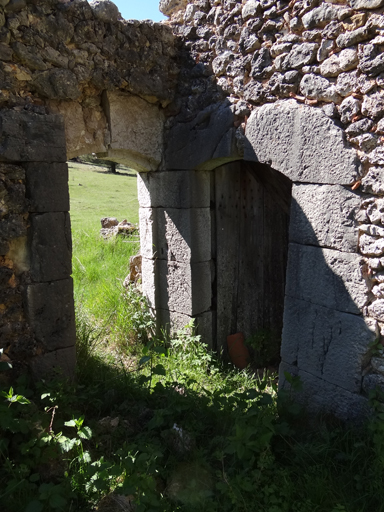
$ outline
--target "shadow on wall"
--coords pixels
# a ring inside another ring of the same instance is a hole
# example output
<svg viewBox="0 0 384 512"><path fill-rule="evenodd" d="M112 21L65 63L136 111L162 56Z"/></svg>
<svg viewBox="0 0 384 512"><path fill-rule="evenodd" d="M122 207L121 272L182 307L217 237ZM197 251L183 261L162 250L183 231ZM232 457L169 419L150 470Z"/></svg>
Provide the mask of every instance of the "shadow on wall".
<svg viewBox="0 0 384 512"><path fill-rule="evenodd" d="M190 122L174 126L168 134L164 168L175 170L147 174L142 180L147 200L147 218L151 217L152 263L154 282L153 304L161 309L161 322L178 315L181 320L203 313L209 320L199 332L216 336L216 328L221 325L219 316L215 318L222 291L220 269L216 264L222 255L213 251L211 241L215 236L216 220L212 214L216 207L214 178L225 166L211 173L207 171L227 162L241 159L266 164L280 172L293 183L289 237L289 248L285 294L280 386L285 387L284 370L301 376L307 397L313 410L325 409L345 418L360 415L367 402L362 393L363 369L369 365L369 345L375 338L375 326L363 318L362 311L368 302L368 290L363 275L362 258L357 252L358 233L355 216L360 207L361 195L351 190L350 185L359 176L360 164L354 150L348 147L342 130L319 109L297 104L291 99L255 108L248 121L243 138L239 137L233 106L228 103L213 105ZM272 252L282 250L279 235L273 241ZM178 203L173 200L168 185L172 182L177 191ZM257 290L257 279L249 275L249 290ZM192 191L200 188L203 192L197 202ZM239 251L248 250L245 239ZM224 255L228 248L224 246L220 250Z"/></svg>

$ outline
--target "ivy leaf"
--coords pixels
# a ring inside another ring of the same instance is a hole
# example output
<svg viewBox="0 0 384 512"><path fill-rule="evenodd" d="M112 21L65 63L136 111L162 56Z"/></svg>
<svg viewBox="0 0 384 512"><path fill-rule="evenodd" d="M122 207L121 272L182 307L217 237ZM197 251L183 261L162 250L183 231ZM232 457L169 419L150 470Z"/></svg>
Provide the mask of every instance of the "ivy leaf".
<svg viewBox="0 0 384 512"><path fill-rule="evenodd" d="M78 434L80 438L87 439L87 440L91 439L92 435L92 430L88 427L84 427L78 431Z"/></svg>
<svg viewBox="0 0 384 512"><path fill-rule="evenodd" d="M143 366L145 364L149 361L151 360L151 356L145 356L141 358L139 362L139 366Z"/></svg>
<svg viewBox="0 0 384 512"><path fill-rule="evenodd" d="M74 420L70 420L66 422L65 421L64 425L70 427L76 427L76 422Z"/></svg>

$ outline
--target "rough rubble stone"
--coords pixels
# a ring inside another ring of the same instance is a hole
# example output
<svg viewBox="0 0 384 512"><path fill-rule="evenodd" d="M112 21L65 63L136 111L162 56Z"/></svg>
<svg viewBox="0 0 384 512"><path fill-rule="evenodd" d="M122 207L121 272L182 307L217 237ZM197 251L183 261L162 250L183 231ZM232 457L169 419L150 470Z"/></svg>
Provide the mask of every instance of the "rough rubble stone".
<svg viewBox="0 0 384 512"><path fill-rule="evenodd" d="M338 75L336 84L335 86L338 93L342 96L347 96L353 92L357 90L358 82L357 71L353 71L349 72L345 72Z"/></svg>
<svg viewBox="0 0 384 512"><path fill-rule="evenodd" d="M369 219L371 223L375 224L379 224L380 223L384 225L384 200L382 199L378 199L368 206L367 210L367 214Z"/></svg>
<svg viewBox="0 0 384 512"><path fill-rule="evenodd" d="M342 130L320 110L305 106L298 105L293 99L259 107L254 110L248 120L246 130L247 143L244 156L244 160L266 162L275 169L283 173L293 181L347 185L353 182L359 174L359 165L354 150L347 148L345 144ZM276 141L272 146L271 140Z"/></svg>
<svg viewBox="0 0 384 512"><path fill-rule="evenodd" d="M337 102L341 99L334 85L330 83L327 79L311 73L303 77L300 83L300 92L305 96L316 99L320 101L333 102Z"/></svg>
<svg viewBox="0 0 384 512"><path fill-rule="evenodd" d="M166 16L170 16L176 12L176 11L184 9L188 3L188 0L160 0L159 7L160 12L161 12Z"/></svg>
<svg viewBox="0 0 384 512"><path fill-rule="evenodd" d="M91 7L96 18L100 21L106 23L116 23L120 16L119 11L117 7L112 1L108 0L91 0L89 3Z"/></svg>
<svg viewBox="0 0 384 512"><path fill-rule="evenodd" d="M361 184L363 192L368 192L376 194L383 195L384 193L384 167L375 166L377 167L371 167L368 172L363 178Z"/></svg>
<svg viewBox="0 0 384 512"><path fill-rule="evenodd" d="M256 17L259 13L260 15L262 11L260 2L255 0L248 0L244 5L242 8L242 17L244 21L247 21L248 19Z"/></svg>
<svg viewBox="0 0 384 512"><path fill-rule="evenodd" d="M337 19L339 10L340 8L328 3L323 3L319 6L303 15L302 20L303 24L306 29L309 29L320 26L324 27L328 21Z"/></svg>
<svg viewBox="0 0 384 512"><path fill-rule="evenodd" d="M363 100L362 105L361 111L363 115L369 117L374 120L384 115L384 91L377 91L366 95Z"/></svg>
<svg viewBox="0 0 384 512"><path fill-rule="evenodd" d="M372 31L370 27L364 26L350 32L347 32L338 36L336 40L336 43L339 48L346 48L357 44L370 38Z"/></svg>
<svg viewBox="0 0 384 512"><path fill-rule="evenodd" d="M367 256L374 256L376 257L384 255L384 239L374 237L370 235L363 233L360 238L359 243L361 253Z"/></svg>
<svg viewBox="0 0 384 512"><path fill-rule="evenodd" d="M362 72L367 74L369 76L373 77L384 71L384 53L381 52L377 46L370 44L366 44L364 45L359 45L359 50L358 54L359 60L359 68Z"/></svg>
<svg viewBox="0 0 384 512"><path fill-rule="evenodd" d="M66 69L54 69L45 71L36 75L33 80L33 85L38 94L45 98L67 100L75 100L79 98L81 94L75 74L71 71Z"/></svg>
<svg viewBox="0 0 384 512"><path fill-rule="evenodd" d="M354 9L376 9L383 6L384 4L384 0L349 0L349 5Z"/></svg>
<svg viewBox="0 0 384 512"><path fill-rule="evenodd" d="M351 122L354 117L360 112L361 108L361 101L350 96L343 100L339 107L339 112L342 122L345 123Z"/></svg>
<svg viewBox="0 0 384 512"><path fill-rule="evenodd" d="M335 77L341 73L347 71L356 67L358 63L357 51L353 49L346 49L338 53L333 55L320 64L320 73L325 77Z"/></svg>
<svg viewBox="0 0 384 512"><path fill-rule="evenodd" d="M298 69L303 66L308 65L313 63L316 57L316 53L318 49L318 43L303 43L298 45L294 46L282 63L282 69L286 71L290 69Z"/></svg>

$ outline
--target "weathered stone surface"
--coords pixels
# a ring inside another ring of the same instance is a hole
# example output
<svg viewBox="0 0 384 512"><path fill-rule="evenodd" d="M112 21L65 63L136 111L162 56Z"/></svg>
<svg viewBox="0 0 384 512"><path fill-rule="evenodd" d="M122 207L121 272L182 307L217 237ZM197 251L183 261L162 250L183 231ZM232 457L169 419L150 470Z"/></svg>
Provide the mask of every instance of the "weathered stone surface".
<svg viewBox="0 0 384 512"><path fill-rule="evenodd" d="M212 285L211 262L206 262L184 263L172 261L160 260L150 260L143 258L142 262L143 268L143 284L142 282L143 293L148 299L151 307L157 309L162 309L176 312L191 316L206 312L210 309L211 305ZM149 279L144 277L144 275L148 275Z"/></svg>
<svg viewBox="0 0 384 512"><path fill-rule="evenodd" d="M350 32L347 32L338 36L336 43L339 48L345 48L349 47L366 40L371 36L372 32L371 27L364 26Z"/></svg>
<svg viewBox="0 0 384 512"><path fill-rule="evenodd" d="M164 15L169 16L178 10L184 9L188 2L188 0L160 0L159 9Z"/></svg>
<svg viewBox="0 0 384 512"><path fill-rule="evenodd" d="M323 3L319 6L303 15L302 20L303 24L306 29L310 29L319 26L325 26L329 21L337 19L340 8L328 3Z"/></svg>
<svg viewBox="0 0 384 512"><path fill-rule="evenodd" d="M382 199L377 199L367 207L367 213L369 220L372 224L378 224L380 223L384 225L384 200Z"/></svg>
<svg viewBox="0 0 384 512"><path fill-rule="evenodd" d="M31 276L34 282L43 282L69 278L72 269L71 264L72 249L69 214L67 213L57 212L53 213L35 214L31 216L30 238L31 262Z"/></svg>
<svg viewBox="0 0 384 512"><path fill-rule="evenodd" d="M384 147L380 146L369 153L368 158L369 162L374 165L377 165L384 166Z"/></svg>
<svg viewBox="0 0 384 512"><path fill-rule="evenodd" d="M30 212L40 213L57 211L62 212L69 211L68 171L68 167L66 163L30 163L26 164L26 195L28 199Z"/></svg>
<svg viewBox="0 0 384 512"><path fill-rule="evenodd" d="M374 341L376 334L372 332L361 316L341 312L304 301L287 297L285 302L283 340L281 353L283 361L289 364L298 366L299 368L342 388L351 392L360 392L362 363L369 349L369 345ZM344 350L346 341L348 339L348 351Z"/></svg>
<svg viewBox="0 0 384 512"><path fill-rule="evenodd" d="M368 311L370 315L380 321L384 321L384 300L382 299L378 299L374 301L373 301L371 305L368 306Z"/></svg>
<svg viewBox="0 0 384 512"><path fill-rule="evenodd" d="M90 5L96 18L100 21L106 23L115 23L120 18L120 14L116 5L112 1L108 0L90 0Z"/></svg>
<svg viewBox="0 0 384 512"><path fill-rule="evenodd" d="M39 95L45 98L53 99L70 100L68 99L74 100L78 99L81 94L75 74L71 71L66 69L53 69L42 72L36 75L33 81L33 85Z"/></svg>
<svg viewBox="0 0 384 512"><path fill-rule="evenodd" d="M373 126L373 121L369 119L365 118L351 124L346 130L346 133L351 136L356 136L369 131Z"/></svg>
<svg viewBox="0 0 384 512"><path fill-rule="evenodd" d="M378 91L372 93L365 96L363 101L361 110L363 115L371 118L376 119L384 115L384 91Z"/></svg>
<svg viewBox="0 0 384 512"><path fill-rule="evenodd" d="M303 386L303 392L293 393L295 400L303 404L308 412L316 414L326 413L330 413L344 421L360 421L369 414L368 399L357 393L352 393L336 385L331 384L324 379L316 377L312 373L301 370L295 366L289 365L283 362L280 366L280 372L279 381L280 389L289 389L289 385L284 376L284 371L299 376Z"/></svg>
<svg viewBox="0 0 384 512"><path fill-rule="evenodd" d="M83 108L80 103L73 101L50 101L50 109L53 113L62 114L64 121L66 138L67 158L69 159L81 155L95 153L102 153L107 151L107 146L110 140L110 133L106 117L100 105L95 105L91 108Z"/></svg>
<svg viewBox="0 0 384 512"><path fill-rule="evenodd" d="M357 51L353 49L346 49L338 53L333 55L324 61L320 66L320 72L322 76L329 77L333 77L338 76L341 72L350 70L356 67L358 63Z"/></svg>
<svg viewBox="0 0 384 512"><path fill-rule="evenodd" d="M363 191L381 195L384 194L384 167L380 167L371 167L366 175L362 180L362 189Z"/></svg>
<svg viewBox="0 0 384 512"><path fill-rule="evenodd" d="M150 173L140 173L138 176L138 196L140 206L146 208L152 207L177 208L206 208L210 206L210 173L207 171L178 171L170 171Z"/></svg>
<svg viewBox="0 0 384 512"><path fill-rule="evenodd" d="M355 219L360 207L361 199L357 194L343 187L336 185L322 185L301 184L293 185L290 222L290 241L300 244L324 247L349 252L357 252L358 240L358 231Z"/></svg>
<svg viewBox="0 0 384 512"><path fill-rule="evenodd" d="M141 253L143 257L150 259L156 258L171 261L187 262L194 261L209 261L211 257L211 228L210 208L193 208L189 209L161 208L140 208L139 214L140 218L140 233Z"/></svg>
<svg viewBox="0 0 384 512"><path fill-rule="evenodd" d="M359 68L362 72L367 74L369 76L375 76L384 71L384 54L380 52L379 48L377 46L370 44L363 45L359 45L359 50L358 54L359 60Z"/></svg>
<svg viewBox="0 0 384 512"><path fill-rule="evenodd" d="M26 225L24 216L19 214L11 214L0 220L0 237L4 240L9 240L21 237L24 237L27 233Z"/></svg>
<svg viewBox="0 0 384 512"><path fill-rule="evenodd" d="M295 101L289 100L256 108L252 113L247 123L246 132L247 142L244 155L244 160L267 162L275 169L281 172L293 181L349 185L359 174L359 165L354 150L347 148L344 139L343 132L321 111L305 106L298 105Z"/></svg>
<svg viewBox="0 0 384 512"><path fill-rule="evenodd" d="M320 76L311 73L304 76L300 83L300 92L304 95L311 98L317 99L320 101L333 102L337 102L341 99L334 85L329 82L328 80Z"/></svg>
<svg viewBox="0 0 384 512"><path fill-rule="evenodd" d="M253 0L248 0L242 8L242 17L244 21L245 21L251 18L255 17L262 12L261 5L259 1Z"/></svg>
<svg viewBox="0 0 384 512"><path fill-rule="evenodd" d="M315 43L303 43L293 47L293 48L284 60L282 64L282 69L285 71L291 69L298 69L303 66L308 65L313 63L316 57L316 53L318 49L318 45Z"/></svg>
<svg viewBox="0 0 384 512"><path fill-rule="evenodd" d="M60 348L70 347L74 346L76 340L73 295L73 283L71 278L49 283L40 283L32 284L27 287L28 313L29 321L35 337L38 342L43 346L45 350L50 352Z"/></svg>
<svg viewBox="0 0 384 512"><path fill-rule="evenodd" d="M239 159L240 155L238 154L235 139L235 133L231 131L234 121L234 115L228 104L215 104L200 112L193 121L183 124L176 124L168 133L166 140L165 160L161 167L168 169L183 169L200 168L208 170L233 160ZM195 150L199 147L199 151Z"/></svg>
<svg viewBox="0 0 384 512"><path fill-rule="evenodd" d="M380 7L384 5L384 0L349 0L349 5L354 9L375 9Z"/></svg>
<svg viewBox="0 0 384 512"><path fill-rule="evenodd" d="M361 150L365 152L369 152L371 151L378 146L379 142L379 136L375 134L370 133L366 133L350 139L350 143L351 142L357 145Z"/></svg>
<svg viewBox="0 0 384 512"><path fill-rule="evenodd" d="M55 350L36 357L32 358L29 364L32 374L35 378L40 380L43 377L47 378L61 376L67 379L71 379L75 377L76 359L76 350L75 346L69 346L71 347Z"/></svg>
<svg viewBox="0 0 384 512"><path fill-rule="evenodd" d="M61 118L55 115L38 115L27 112L5 111L0 112L0 161L26 162L30 161L41 162L41 161L66 162L66 157L65 138L64 125Z"/></svg>
<svg viewBox="0 0 384 512"><path fill-rule="evenodd" d="M290 243L289 250L287 272L286 295L295 298L347 313L359 314L362 308L366 304L368 290L360 268L361 256L357 254L340 252L333 250ZM312 269L316 269L315 274Z"/></svg>
<svg viewBox="0 0 384 512"><path fill-rule="evenodd" d="M351 96L345 98L339 107L339 112L342 123L347 123L351 122L354 117L360 112L361 106L361 101Z"/></svg>
<svg viewBox="0 0 384 512"><path fill-rule="evenodd" d="M335 44L333 40L329 39L323 39L321 43L319 49L317 53L317 60L320 62L324 61L328 57L330 52L334 49Z"/></svg>
<svg viewBox="0 0 384 512"><path fill-rule="evenodd" d="M361 253L368 256L382 256L384 253L384 240L367 234L363 234L360 238L359 243Z"/></svg>
<svg viewBox="0 0 384 512"><path fill-rule="evenodd" d="M114 161L129 164L139 171L157 170L162 157L163 139L163 128L164 122L163 115L159 108L136 96L124 93L114 92L107 92L107 113L111 136L111 140L107 154L100 156Z"/></svg>

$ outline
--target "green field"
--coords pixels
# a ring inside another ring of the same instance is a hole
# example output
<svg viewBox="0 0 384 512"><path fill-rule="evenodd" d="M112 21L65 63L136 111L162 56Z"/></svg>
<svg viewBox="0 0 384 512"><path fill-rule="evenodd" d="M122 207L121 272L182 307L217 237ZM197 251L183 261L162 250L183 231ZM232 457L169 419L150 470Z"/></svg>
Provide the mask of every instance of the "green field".
<svg viewBox="0 0 384 512"><path fill-rule="evenodd" d="M125 219L133 223L138 223L137 177L135 172L121 172L114 174L101 167L77 163L69 162L69 186L71 206L71 220L72 228L75 232L82 228L96 232L101 228L100 219L104 217L115 217L120 221Z"/></svg>

